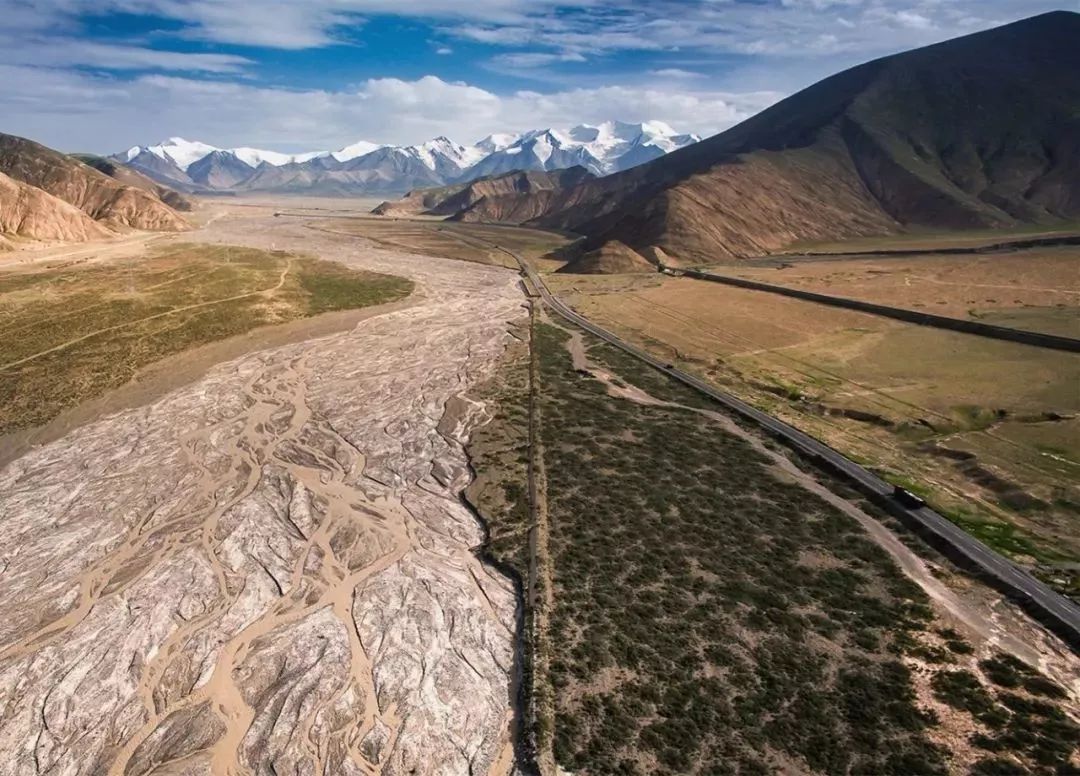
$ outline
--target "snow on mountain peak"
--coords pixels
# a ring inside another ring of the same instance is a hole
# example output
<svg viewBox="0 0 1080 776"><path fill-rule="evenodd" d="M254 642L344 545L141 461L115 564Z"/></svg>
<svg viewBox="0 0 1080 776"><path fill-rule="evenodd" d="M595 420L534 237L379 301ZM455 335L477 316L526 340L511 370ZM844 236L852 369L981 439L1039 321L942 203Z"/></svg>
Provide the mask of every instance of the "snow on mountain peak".
<svg viewBox="0 0 1080 776"><path fill-rule="evenodd" d="M240 147L229 150L233 155L246 164L254 168L265 162L274 166L281 166L287 164L308 161L324 154L326 152L308 152L296 154L290 154L247 147Z"/></svg>
<svg viewBox="0 0 1080 776"><path fill-rule="evenodd" d="M532 149L535 156L543 163L547 162L554 150L555 145L557 141L550 132L546 132L532 139Z"/></svg>
<svg viewBox="0 0 1080 776"><path fill-rule="evenodd" d="M605 121L595 125L583 124L567 129L545 128L522 133L494 133L470 146L462 146L441 135L418 145L392 146L359 141L335 151L292 154L247 147L224 149L176 136L154 146L134 146L113 158L131 163L144 153L150 153L187 171L191 165L212 153L227 155L253 169L265 164L277 167L289 164L303 164L319 158L348 164L348 170L381 170L379 180L408 182L407 187L445 183L521 169L554 170L580 165L599 175L613 173L651 160L699 140L696 135L678 134L665 122L653 120L634 124L618 121ZM336 166L316 163L313 168L315 176L336 171Z"/></svg>
<svg viewBox="0 0 1080 776"><path fill-rule="evenodd" d="M167 141L143 149L164 160L171 161L185 171L190 165L211 153L220 149L210 145L196 141L188 141L180 137L170 137Z"/></svg>
<svg viewBox="0 0 1080 776"><path fill-rule="evenodd" d="M476 143L474 147L486 153L492 153L503 150L515 144L521 137L522 135L506 133L493 133L484 138Z"/></svg>
<svg viewBox="0 0 1080 776"><path fill-rule="evenodd" d="M657 120L643 122L639 125L643 133L658 135L669 137L677 135L676 131L664 122Z"/></svg>
<svg viewBox="0 0 1080 776"><path fill-rule="evenodd" d="M428 168L434 170L439 166L439 158L450 162L458 167L463 169L471 166L486 156L487 152L483 151L476 147L469 148L462 146L443 136L440 136L416 146L409 147Z"/></svg>
<svg viewBox="0 0 1080 776"><path fill-rule="evenodd" d="M384 147L382 144L377 144L361 140L329 154L339 162L345 162L358 157L366 155Z"/></svg>

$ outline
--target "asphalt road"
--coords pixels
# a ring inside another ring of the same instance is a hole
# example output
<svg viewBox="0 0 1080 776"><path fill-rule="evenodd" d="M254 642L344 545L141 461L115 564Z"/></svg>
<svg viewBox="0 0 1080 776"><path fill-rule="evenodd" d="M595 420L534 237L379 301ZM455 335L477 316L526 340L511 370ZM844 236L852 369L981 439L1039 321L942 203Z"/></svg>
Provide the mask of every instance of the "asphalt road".
<svg viewBox="0 0 1080 776"><path fill-rule="evenodd" d="M532 267L516 253L500 246L501 250L515 259L549 308L570 322L703 393L742 416L752 420L802 453L850 479L865 493L926 536L928 540L960 564L977 572L982 579L1004 593L1068 643L1074 651L1080 652L1080 606L1056 592L930 508L913 509L906 507L892 497L893 486L816 439L695 377L660 360L621 339L577 313L552 294Z"/></svg>

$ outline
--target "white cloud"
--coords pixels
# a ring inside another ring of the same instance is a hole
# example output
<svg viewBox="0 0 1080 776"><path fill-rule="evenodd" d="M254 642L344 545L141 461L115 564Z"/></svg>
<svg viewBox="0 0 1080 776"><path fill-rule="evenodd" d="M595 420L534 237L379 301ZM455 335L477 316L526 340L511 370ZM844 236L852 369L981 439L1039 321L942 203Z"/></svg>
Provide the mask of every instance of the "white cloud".
<svg viewBox="0 0 1080 776"><path fill-rule="evenodd" d="M765 2L732 2L728 0L651 0L611 0L571 15L529 14L517 21L468 23L444 26L443 33L487 45L578 53L590 59L617 51L659 52L692 51L715 54L734 53L777 59L809 58L844 53L849 66L872 57L924 45L1058 8L1059 0L780 0L779 5Z"/></svg>
<svg viewBox="0 0 1080 776"><path fill-rule="evenodd" d="M0 31L0 62L15 65L35 65L52 67L81 66L117 70L158 70L184 72L237 73L254 64L252 60L238 55L217 53L192 53L167 51L135 46L104 44L75 39L8 36Z"/></svg>
<svg viewBox="0 0 1080 776"><path fill-rule="evenodd" d="M863 5L864 0L781 0L781 5L786 8L807 8L817 11L821 11L837 7L853 7Z"/></svg>
<svg viewBox="0 0 1080 776"><path fill-rule="evenodd" d="M662 78L679 79L695 79L705 77L704 74L679 68L662 68L648 71L650 75Z"/></svg>
<svg viewBox="0 0 1080 776"><path fill-rule="evenodd" d="M266 88L248 84L151 75L128 81L78 73L0 65L0 103L12 109L3 131L24 135L64 150L113 151L178 135L224 147L246 145L288 151L315 148L336 148L360 139L391 143L419 142L441 134L468 143L494 131L518 131L547 126L566 126L615 118L630 121L661 119L679 130L710 134L738 122L779 98L773 93L734 94L703 90L678 92L663 88L620 86L541 93L523 91L504 96L464 83L451 83L430 75L411 82L395 78L372 79L350 92ZM57 122L57 115L78 116L76 121Z"/></svg>
<svg viewBox="0 0 1080 776"><path fill-rule="evenodd" d="M327 45L345 36L362 38L364 20L378 13L423 20L461 38L494 45L574 51L586 57L607 51L691 49L793 55L814 51L805 45L835 27L839 15L852 24L838 41L837 49L872 54L936 41L960 33L1060 7L1060 0L782 0L778 3L752 3L727 0L467 0L153 0L0 0L0 15L6 31L66 31L76 28L79 14L105 14L118 11L166 18L182 24L179 36L225 43L296 49ZM774 45L757 45L762 39Z"/></svg>
<svg viewBox="0 0 1080 776"><path fill-rule="evenodd" d="M508 70L526 70L536 68L541 68L560 63L579 63L587 61L584 56L576 52L563 52L559 53L541 52L518 52L498 55L492 58L492 63L496 68Z"/></svg>
<svg viewBox="0 0 1080 776"><path fill-rule="evenodd" d="M436 49L435 53L439 55L443 55L444 56L453 54L453 49L449 47L443 46Z"/></svg>
<svg viewBox="0 0 1080 776"><path fill-rule="evenodd" d="M913 29L918 29L922 30L931 29L934 25L928 17L910 10L900 10L893 15L896 21L903 26Z"/></svg>
<svg viewBox="0 0 1080 776"><path fill-rule="evenodd" d="M32 0L0 0L0 15L7 29L52 29L82 14L102 14L118 12L161 17L181 22L185 27L180 36L215 42L292 49L301 49L327 45L340 39L342 28L358 28L369 15L382 14L453 21L480 20L511 23L552 7L556 0L470 0L464 3L453 0L267 0Z"/></svg>

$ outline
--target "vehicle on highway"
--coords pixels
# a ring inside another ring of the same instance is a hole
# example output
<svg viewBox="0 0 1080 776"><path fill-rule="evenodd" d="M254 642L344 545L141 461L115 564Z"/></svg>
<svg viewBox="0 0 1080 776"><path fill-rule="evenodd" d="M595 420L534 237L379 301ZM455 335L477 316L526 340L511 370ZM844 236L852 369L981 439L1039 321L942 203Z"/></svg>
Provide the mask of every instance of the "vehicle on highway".
<svg viewBox="0 0 1080 776"><path fill-rule="evenodd" d="M894 486L893 495L894 499L906 507L913 509L919 509L926 506L925 500L908 490L900 486Z"/></svg>

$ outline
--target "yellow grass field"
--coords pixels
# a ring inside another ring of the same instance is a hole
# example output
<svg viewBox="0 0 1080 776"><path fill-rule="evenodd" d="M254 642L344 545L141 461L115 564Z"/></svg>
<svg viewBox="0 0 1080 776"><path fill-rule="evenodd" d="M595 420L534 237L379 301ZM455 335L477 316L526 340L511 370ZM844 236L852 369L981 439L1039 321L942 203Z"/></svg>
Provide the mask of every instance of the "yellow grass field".
<svg viewBox="0 0 1080 776"><path fill-rule="evenodd" d="M1080 246L1059 246L1000 253L958 255L936 254L896 257L870 256L834 258L783 259L713 268L717 273L790 287L948 316L1080 338Z"/></svg>
<svg viewBox="0 0 1080 776"><path fill-rule="evenodd" d="M1006 243L1012 241L1075 235L1080 234L1080 223L1065 222L1057 224L1017 226L1005 229L989 229L948 232L917 230L889 235L847 239L840 241L807 241L794 243L785 253L789 254L812 253L850 253L858 251L921 250L937 250L945 248L976 248Z"/></svg>

